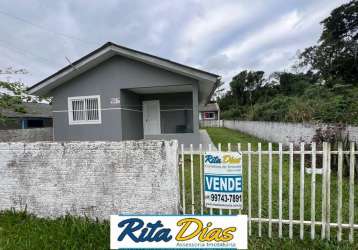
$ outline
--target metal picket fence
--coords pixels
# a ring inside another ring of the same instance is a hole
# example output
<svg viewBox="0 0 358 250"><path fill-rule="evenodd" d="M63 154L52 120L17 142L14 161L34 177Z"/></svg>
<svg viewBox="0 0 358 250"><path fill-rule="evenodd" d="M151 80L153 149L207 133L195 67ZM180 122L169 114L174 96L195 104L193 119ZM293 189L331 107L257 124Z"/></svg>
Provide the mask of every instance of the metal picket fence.
<svg viewBox="0 0 358 250"><path fill-rule="evenodd" d="M292 143L287 149L281 144L263 143L241 145L240 143L234 145L230 144L224 145L218 144L217 149L211 145L204 149L201 144L196 150L191 144L188 149L181 145L180 154L180 174L181 205L183 214L238 214L242 213L248 215L248 235L257 234L260 238L265 232L270 238L274 236L305 239L303 237L330 239L333 230L336 235L338 241L345 239L352 242L357 235L358 224L353 223L358 220L358 212L354 213L358 206L354 201L358 191L358 187L355 183L356 161L358 153L355 149L355 144L351 142L348 149L344 149L342 143L338 143L337 149L333 149L329 143L324 143L318 147L315 143L307 145L303 143L296 149ZM243 210L233 210L211 209L206 208L204 202L203 177L203 156L205 151L241 151L243 156Z"/></svg>

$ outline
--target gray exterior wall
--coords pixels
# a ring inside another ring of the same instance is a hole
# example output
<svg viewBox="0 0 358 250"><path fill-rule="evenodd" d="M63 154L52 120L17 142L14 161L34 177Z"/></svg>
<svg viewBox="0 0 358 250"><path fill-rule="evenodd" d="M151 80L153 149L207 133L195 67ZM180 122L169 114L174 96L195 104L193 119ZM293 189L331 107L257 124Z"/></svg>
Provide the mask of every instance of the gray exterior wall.
<svg viewBox="0 0 358 250"><path fill-rule="evenodd" d="M143 95L141 99L144 100L159 100L160 104L160 108L161 126L161 133L167 134L170 133L176 133L176 129L178 125L185 125L187 132L193 132L193 104L192 92L188 93L175 93L148 95Z"/></svg>
<svg viewBox="0 0 358 250"><path fill-rule="evenodd" d="M141 99L139 95L127 90L121 90L121 104L125 109L121 110L122 134L122 140L134 140L143 139L143 121L142 106Z"/></svg>
<svg viewBox="0 0 358 250"><path fill-rule="evenodd" d="M52 90L49 95L54 97L53 105L54 115L54 139L58 141L79 140L106 140L117 141L129 139L136 139L141 137L140 130L143 131L139 115L132 112L119 109L120 104L110 104L110 99L116 97L124 98L124 103L138 103L138 99L130 93L120 90L132 88L193 84L193 112L194 116L193 129L194 133L198 133L199 126L198 119L198 87L197 80L177 74L133 60L118 56L115 56L90 70ZM75 96L86 96L89 95L101 95L101 101L102 115L102 124L77 125L69 125L67 111L68 107L67 98ZM109 108L119 108L117 109L105 110Z"/></svg>

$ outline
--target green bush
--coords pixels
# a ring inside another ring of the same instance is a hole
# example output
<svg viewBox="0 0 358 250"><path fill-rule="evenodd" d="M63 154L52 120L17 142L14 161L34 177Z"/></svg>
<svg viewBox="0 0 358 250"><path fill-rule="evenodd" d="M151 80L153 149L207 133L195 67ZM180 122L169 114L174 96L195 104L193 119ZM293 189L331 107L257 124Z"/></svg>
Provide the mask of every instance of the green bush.
<svg viewBox="0 0 358 250"><path fill-rule="evenodd" d="M358 88L345 87L338 86L330 89L321 85L311 85L304 90L300 91L301 95L290 96L282 95L276 95L266 101L258 102L252 105L245 105L235 109L232 105L228 110L223 110L222 115L223 119L236 119L245 120L268 121L291 122L312 122L335 123L343 123L347 124L358 125Z"/></svg>
<svg viewBox="0 0 358 250"><path fill-rule="evenodd" d="M224 119L243 119L243 116L246 115L244 110L241 108L232 108L230 109L221 113L221 117Z"/></svg>
<svg viewBox="0 0 358 250"><path fill-rule="evenodd" d="M249 113L248 118L251 120L256 120L277 121L284 121L286 120L286 116L290 102L292 102L292 97L282 96L277 96L267 103L263 103L259 104L253 106L253 108Z"/></svg>

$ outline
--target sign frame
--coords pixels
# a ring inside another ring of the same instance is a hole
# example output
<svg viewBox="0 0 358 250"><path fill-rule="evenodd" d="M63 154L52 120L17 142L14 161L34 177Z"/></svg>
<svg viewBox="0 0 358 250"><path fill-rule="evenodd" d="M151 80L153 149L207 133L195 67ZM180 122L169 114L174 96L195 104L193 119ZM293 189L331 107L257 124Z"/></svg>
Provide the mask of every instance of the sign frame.
<svg viewBox="0 0 358 250"><path fill-rule="evenodd" d="M204 172L203 170L204 180L203 186L204 192L204 205L209 208L224 209L236 209L243 210L243 180L242 157L242 153L239 151L234 152L214 151L208 151L204 153Z"/></svg>

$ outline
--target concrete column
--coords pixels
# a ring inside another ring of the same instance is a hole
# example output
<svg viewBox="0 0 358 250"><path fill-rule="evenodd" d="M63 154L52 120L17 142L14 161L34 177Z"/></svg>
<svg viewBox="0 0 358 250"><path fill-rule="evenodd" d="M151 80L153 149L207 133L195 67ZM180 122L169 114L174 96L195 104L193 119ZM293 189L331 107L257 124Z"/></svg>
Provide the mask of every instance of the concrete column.
<svg viewBox="0 0 358 250"><path fill-rule="evenodd" d="M199 103L198 97L199 93L199 88L198 83L194 83L193 86L192 96L193 102L193 108L192 106L193 114L193 131L194 133L198 133L199 131L199 109L198 111Z"/></svg>

